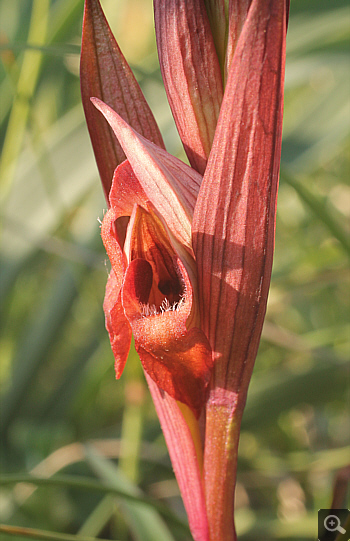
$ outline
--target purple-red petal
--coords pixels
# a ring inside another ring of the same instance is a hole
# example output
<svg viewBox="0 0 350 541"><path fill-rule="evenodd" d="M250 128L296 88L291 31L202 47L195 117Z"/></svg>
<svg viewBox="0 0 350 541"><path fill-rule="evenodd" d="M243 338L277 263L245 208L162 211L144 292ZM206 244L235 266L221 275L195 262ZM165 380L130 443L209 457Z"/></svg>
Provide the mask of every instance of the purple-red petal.
<svg viewBox="0 0 350 541"><path fill-rule="evenodd" d="M100 110L109 123L125 152L132 168L137 178L148 198L163 217L169 228L179 241L191 252L191 223L193 211L202 178L199 173L148 140L134 130L112 109L96 98L92 98L95 107Z"/></svg>
<svg viewBox="0 0 350 541"><path fill-rule="evenodd" d="M131 328L129 323L125 316L121 301L121 286L120 281L117 277L113 269L112 270L107 281L105 297L103 307L105 315L105 321L107 332L108 330L112 350L115 358L115 369L116 377L120 378L124 369L127 359L131 342Z"/></svg>

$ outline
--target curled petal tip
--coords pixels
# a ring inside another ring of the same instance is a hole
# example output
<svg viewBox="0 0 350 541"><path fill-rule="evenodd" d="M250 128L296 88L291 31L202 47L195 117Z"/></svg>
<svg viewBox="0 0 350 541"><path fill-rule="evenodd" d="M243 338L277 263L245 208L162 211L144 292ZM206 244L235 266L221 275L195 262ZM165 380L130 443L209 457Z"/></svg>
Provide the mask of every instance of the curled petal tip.
<svg viewBox="0 0 350 541"><path fill-rule="evenodd" d="M109 334L111 346L115 359L115 371L116 377L118 380L121 376L125 366L129 352L131 343L131 328L125 316L121 301L121 284L112 269L107 282L105 297L103 306L105 317L106 328Z"/></svg>

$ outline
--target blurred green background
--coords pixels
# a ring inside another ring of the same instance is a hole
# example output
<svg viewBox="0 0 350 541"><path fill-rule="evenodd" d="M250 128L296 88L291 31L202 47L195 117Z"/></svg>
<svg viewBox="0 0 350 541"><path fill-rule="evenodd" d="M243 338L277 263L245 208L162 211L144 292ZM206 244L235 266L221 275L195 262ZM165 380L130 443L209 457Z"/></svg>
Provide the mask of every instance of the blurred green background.
<svg viewBox="0 0 350 541"><path fill-rule="evenodd" d="M2 319L0 341L1 421L1 450L0 523L53 531L57 540L61 534L139 541L181 541L189 539L184 511L157 419L136 354L132 353L121 381L114 381L113 359L103 321L102 303L107 275L106 255L99 236L99 220L106 209L80 102L78 70L83 0L0 0L0 113L2 154L0 172L1 230L1 267L0 276ZM267 316L243 422L240 449L237 497L237 528L241 540L314 540L317 536L317 509L331 506L334 484L349 461L349 283L348 260L350 249L347 222L350 214L349 157L349 57L350 12L346 0L292 0L287 55L284 134L274 267ZM148 99L170 152L184 158L165 95L156 54L151 0L103 0L109 22ZM37 477L38 488L24 483L28 473ZM336 491L340 507L346 506L346 494Z"/></svg>

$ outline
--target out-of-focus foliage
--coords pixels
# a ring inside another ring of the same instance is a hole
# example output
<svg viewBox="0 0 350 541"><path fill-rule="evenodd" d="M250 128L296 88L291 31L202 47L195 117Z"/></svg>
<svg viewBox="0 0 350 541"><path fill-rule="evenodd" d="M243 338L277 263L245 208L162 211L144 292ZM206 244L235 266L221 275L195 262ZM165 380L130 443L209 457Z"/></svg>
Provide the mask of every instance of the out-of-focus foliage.
<svg viewBox="0 0 350 541"><path fill-rule="evenodd" d="M1 422L1 468L4 473L0 495L0 522L59 533L121 540L166 541L188 539L184 512L158 423L136 355L132 353L121 381L114 381L113 360L103 322L102 303L107 273L98 220L106 209L84 121L80 100L78 70L83 0L2 0L0 4L0 115L2 152L0 170L1 228L1 267L0 276L2 319L0 340ZM330 506L336 473L347 465L349 454L348 380L349 296L348 256L350 250L346 225L350 212L349 157L349 82L348 56L350 17L346 1L294 0L291 7L287 55L284 134L274 269L266 323L242 425L237 496L237 529L241 540L288 539L311 540L316 538L318 509ZM104 0L103 6L125 54L135 72L158 121L169 151L184 158L164 93L155 48L151 0ZM14 483L28 473L51 480L37 486Z"/></svg>

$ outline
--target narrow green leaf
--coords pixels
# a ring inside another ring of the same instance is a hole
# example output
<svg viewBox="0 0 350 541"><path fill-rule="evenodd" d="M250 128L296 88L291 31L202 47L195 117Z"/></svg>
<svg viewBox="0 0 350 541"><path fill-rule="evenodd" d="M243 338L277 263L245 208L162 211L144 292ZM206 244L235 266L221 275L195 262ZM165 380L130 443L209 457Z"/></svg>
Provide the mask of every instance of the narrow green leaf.
<svg viewBox="0 0 350 541"><path fill-rule="evenodd" d="M137 502L141 502L153 506L158 506L159 503L145 497L132 495L126 491L112 486L106 482L102 483L102 482L88 477L69 475L60 475L50 478L46 478L37 476L33 476L29 474L3 474L0 478L0 485L10 485L20 483L31 483L40 486L61 486L84 490L115 494L126 499ZM160 503L159 507L163 507Z"/></svg>
<svg viewBox="0 0 350 541"><path fill-rule="evenodd" d="M248 394L247 402L242 421L242 429L246 430L273 424L282 412L294 407L302 401L314 404L323 402L327 399L334 399L346 392L347 380L346 374L347 368L344 363L334 361L334 355L330 354L330 359L324 358L320 360L307 371L303 373L293 373L287 370L280 370L273 374L269 373L267 377L260 376L255 384L254 376Z"/></svg>
<svg viewBox="0 0 350 541"><path fill-rule="evenodd" d="M30 101L34 93L39 75L42 58L42 54L37 51L27 50L24 56L17 87L17 94L12 108L2 152L2 158L0 168L0 200L4 200L11 188L18 156L21 150L24 135L30 108ZM34 0L29 31L28 43L44 44L46 37L49 9L50 4L49 0Z"/></svg>
<svg viewBox="0 0 350 541"><path fill-rule="evenodd" d="M121 455L119 461L120 470L125 474L127 478L135 484L138 482L140 454L140 450L142 439L142 432L144 420L144 407L146 392L143 373L141 364L134 348L129 352L128 362L124 371L125 393L125 404L123 414L121 437Z"/></svg>
<svg viewBox="0 0 350 541"><path fill-rule="evenodd" d="M5 525L0 525L0 534L5 534L18 537L37 539L48 541L95 541L96 538L77 535L73 535L61 533L22 527L17 526ZM103 539L102 539L100 537L98 541L108 541Z"/></svg>
<svg viewBox="0 0 350 541"><path fill-rule="evenodd" d="M68 265L63 267L54 281L54 285L50 281L47 287L47 300L32 316L32 320L21 342L14 362L13 377L14 384L3 398L1 411L2 421L1 429L4 434L9 427L14 417L23 403L40 366L45 362L54 340L58 338L58 333L65 321L74 300L78 294L76 281L71 269ZM53 305L55 309L51 310Z"/></svg>
<svg viewBox="0 0 350 541"><path fill-rule="evenodd" d="M109 482L103 482L84 476L64 475L60 475L50 478L46 478L38 476L34 476L29 474L4 474L0 476L0 486L6 486L21 483L31 483L38 486L53 486L68 487L83 490L114 494L126 500L143 504L156 509L180 528L187 534L189 534L189 529L186 523L179 518L167 507L163 504L146 496L132 494L127 490L115 486ZM163 538L163 541L167 538Z"/></svg>
<svg viewBox="0 0 350 541"><path fill-rule="evenodd" d="M23 51L25 50L38 51L48 55L63 56L71 54L80 55L80 46L72 44L58 44L53 46L47 45L42 45L27 43L16 42L14 43L0 44L0 51Z"/></svg>
<svg viewBox="0 0 350 541"><path fill-rule="evenodd" d="M322 199L311 191L308 187L299 180L289 175L285 169L281 169L281 178L291 186L293 187L303 201L313 212L316 216L328 229L333 236L339 241L346 253L350 256L350 238L335 218L331 215Z"/></svg>
<svg viewBox="0 0 350 541"><path fill-rule="evenodd" d="M106 525L114 514L115 513L116 505L115 497L108 494L103 497L99 503L94 509L84 523L77 534L84 536L87 535L98 536L102 530Z"/></svg>
<svg viewBox="0 0 350 541"><path fill-rule="evenodd" d="M77 18L81 16L82 4L82 0L57 0L52 3L50 14L48 38L48 43L58 42L60 40L64 40L67 34L71 33L72 24L74 24Z"/></svg>
<svg viewBox="0 0 350 541"><path fill-rule="evenodd" d="M310 13L309 16L304 16L298 20L298 24L291 25L288 33L287 56L292 55L302 55L318 48L336 43L345 39L349 39L350 17L350 12L348 6L319 13Z"/></svg>
<svg viewBox="0 0 350 541"><path fill-rule="evenodd" d="M156 509L144 504L129 501L123 503L123 508L125 512L125 518L129 525L131 530L138 541L175 541L164 522L159 515ZM99 455L89 446L86 457L91 466L101 479L108 483L113 487L135 497L142 494L140 490L124 476L121 470L110 461Z"/></svg>

